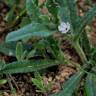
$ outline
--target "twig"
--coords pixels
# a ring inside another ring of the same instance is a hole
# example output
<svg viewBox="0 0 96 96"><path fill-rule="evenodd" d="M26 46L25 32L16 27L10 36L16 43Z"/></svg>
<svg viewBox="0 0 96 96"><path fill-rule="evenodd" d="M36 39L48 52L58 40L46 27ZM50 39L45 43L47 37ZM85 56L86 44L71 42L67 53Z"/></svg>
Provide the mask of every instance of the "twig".
<svg viewBox="0 0 96 96"><path fill-rule="evenodd" d="M8 80L9 85L12 91L14 89L12 83L11 84L11 80L8 75L7 73L6 76Z"/></svg>
<svg viewBox="0 0 96 96"><path fill-rule="evenodd" d="M9 73L9 76L14 84L17 90L19 90L19 88L17 84L11 75Z"/></svg>

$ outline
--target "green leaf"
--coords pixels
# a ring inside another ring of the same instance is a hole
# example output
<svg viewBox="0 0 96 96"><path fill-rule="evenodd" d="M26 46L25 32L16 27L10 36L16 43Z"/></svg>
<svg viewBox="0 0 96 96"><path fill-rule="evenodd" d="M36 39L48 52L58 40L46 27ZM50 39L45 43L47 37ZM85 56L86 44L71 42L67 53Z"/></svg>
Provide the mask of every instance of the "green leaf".
<svg viewBox="0 0 96 96"><path fill-rule="evenodd" d="M20 2L20 0L5 0L7 4L11 7L15 5L16 3L18 5Z"/></svg>
<svg viewBox="0 0 96 96"><path fill-rule="evenodd" d="M18 25L21 27L23 27L31 23L31 19L30 21L29 17L23 17L21 23Z"/></svg>
<svg viewBox="0 0 96 96"><path fill-rule="evenodd" d="M32 81L33 83L40 91L45 92L46 92L45 85L43 79L43 77L37 72L35 72L34 76L35 74L35 78L32 78Z"/></svg>
<svg viewBox="0 0 96 96"><path fill-rule="evenodd" d="M68 7L70 11L70 17L73 29L74 29L75 32L77 28L78 29L77 27L79 19L78 12L78 10L76 0L67 0L68 4Z"/></svg>
<svg viewBox="0 0 96 96"><path fill-rule="evenodd" d="M8 34L6 38L6 42L16 41L26 38L31 38L32 36L43 37L47 37L53 34L54 32L49 31L45 26L39 23L34 23L30 24L16 31L14 31Z"/></svg>
<svg viewBox="0 0 96 96"><path fill-rule="evenodd" d="M18 42L16 46L16 57L18 61L21 60L22 60L23 52L23 46L21 42Z"/></svg>
<svg viewBox="0 0 96 96"><path fill-rule="evenodd" d="M58 60L61 61L63 64L65 59L64 57L64 54L60 48L60 45L58 41L51 37L49 37L46 42L45 45L47 48L46 49L49 50L49 52L51 52L53 58L56 58L56 60ZM47 45L47 46L46 45Z"/></svg>
<svg viewBox="0 0 96 96"><path fill-rule="evenodd" d="M82 18L79 22L77 31L78 33L76 37L76 39L79 39L81 35L84 30L85 26L91 22L94 16L95 18L96 14L96 5L95 5L85 14L84 18L83 16Z"/></svg>
<svg viewBox="0 0 96 96"><path fill-rule="evenodd" d="M3 85L7 83L7 80L3 79L0 80L0 85Z"/></svg>
<svg viewBox="0 0 96 96"><path fill-rule="evenodd" d="M91 60L94 60L92 61L96 62L96 47L93 47L91 50L91 54L90 57L91 55ZM94 68L95 68L95 67L94 66ZM96 64L96 63L95 63L95 64Z"/></svg>
<svg viewBox="0 0 96 96"><path fill-rule="evenodd" d="M49 92L50 89L51 91L52 83L53 82L48 82L48 84L45 83L43 79L43 75L42 77L39 72L35 72L34 74L35 78L32 78L32 81L35 86L39 89L38 92L43 92L44 93Z"/></svg>
<svg viewBox="0 0 96 96"><path fill-rule="evenodd" d="M15 53L16 50L16 46L17 42L9 42L7 43L3 42L5 43L0 43L0 52L6 55L11 56L16 56L16 53L15 55L16 52ZM30 50L32 47L32 45L28 44L23 44L24 51L25 50Z"/></svg>
<svg viewBox="0 0 96 96"><path fill-rule="evenodd" d="M28 59L32 57L34 57L35 53L36 53L36 49L33 49L28 53L27 58Z"/></svg>
<svg viewBox="0 0 96 96"><path fill-rule="evenodd" d="M71 22L70 19L70 11L68 7L67 2L65 2L64 6L65 5L64 7L59 7L58 12L58 16L60 20L60 22ZM65 15L65 13L66 13L66 14ZM65 0L65 1L66 1L66 0Z"/></svg>
<svg viewBox="0 0 96 96"><path fill-rule="evenodd" d="M34 2L38 7L39 0L34 0Z"/></svg>
<svg viewBox="0 0 96 96"><path fill-rule="evenodd" d="M86 96L96 96L96 77L94 78L95 77L91 74L87 74L89 75L87 76L85 86Z"/></svg>
<svg viewBox="0 0 96 96"><path fill-rule="evenodd" d="M57 4L58 2L59 6L64 7L66 7L67 1L68 0L55 0Z"/></svg>
<svg viewBox="0 0 96 96"><path fill-rule="evenodd" d="M9 43L1 43L0 46L0 52L5 54L9 56L15 56L15 54L16 42L11 42ZM14 43L14 44L13 45L13 43Z"/></svg>
<svg viewBox="0 0 96 96"><path fill-rule="evenodd" d="M43 85L43 80L39 80L36 78L32 78L32 81L35 86L40 90L43 92L45 92L44 83Z"/></svg>
<svg viewBox="0 0 96 96"><path fill-rule="evenodd" d="M37 5L36 4L37 1L35 0L26 0L26 8L27 12L31 18L31 19L36 20L38 20L39 14L40 16L40 11Z"/></svg>
<svg viewBox="0 0 96 96"><path fill-rule="evenodd" d="M47 42L46 42L48 46L48 48L51 48L47 50L49 50L52 52L53 56L53 57L57 58L60 52L60 50L59 46L60 46L58 42L58 41L51 37L50 36L47 40ZM45 45L46 47L46 44ZM51 49L52 50L50 50L50 49Z"/></svg>
<svg viewBox="0 0 96 96"><path fill-rule="evenodd" d="M61 92L51 95L52 96L72 96L72 95L76 88L78 88L78 86L82 77L84 74L84 72L80 72L76 74L71 77L68 81L64 83L63 87L63 91L62 89Z"/></svg>
<svg viewBox="0 0 96 96"><path fill-rule="evenodd" d="M14 8L15 10L14 6L7 14L5 18L5 19L9 24L12 23L15 18L13 17L15 17L14 14Z"/></svg>
<svg viewBox="0 0 96 96"><path fill-rule="evenodd" d="M48 10L56 19L58 11L58 7L55 1L53 0L47 0L46 5L48 9Z"/></svg>
<svg viewBox="0 0 96 96"><path fill-rule="evenodd" d="M57 65L60 63L58 61L50 60L33 60L29 61L25 60L23 61L19 61L8 64L5 65L0 72L0 73L4 74L11 73L9 74L17 73L21 73L32 72L40 70L53 66Z"/></svg>
<svg viewBox="0 0 96 96"><path fill-rule="evenodd" d="M5 61L4 60L0 60L0 71L2 69L5 64Z"/></svg>
<svg viewBox="0 0 96 96"><path fill-rule="evenodd" d="M89 60L91 53L91 48L90 44L89 39L86 32L84 32L86 31L82 32L82 34L80 38L80 41L82 42L80 42L83 49L85 53Z"/></svg>

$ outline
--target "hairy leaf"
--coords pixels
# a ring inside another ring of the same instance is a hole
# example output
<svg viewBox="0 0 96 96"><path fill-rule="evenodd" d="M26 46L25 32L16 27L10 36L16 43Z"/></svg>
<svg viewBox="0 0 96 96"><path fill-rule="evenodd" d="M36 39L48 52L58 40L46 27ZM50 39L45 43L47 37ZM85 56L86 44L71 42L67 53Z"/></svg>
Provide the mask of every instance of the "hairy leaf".
<svg viewBox="0 0 96 96"><path fill-rule="evenodd" d="M45 26L39 23L31 23L33 24L26 25L26 26L22 28L17 30L18 31L14 31L8 34L6 38L6 42L16 41L21 40L25 38L31 38L33 36L42 37L46 37L52 35L54 32L49 31Z"/></svg>
<svg viewBox="0 0 96 96"><path fill-rule="evenodd" d="M84 72L80 72L76 74L71 77L63 86L63 90L60 90L62 91L51 96L72 96L72 95L76 88L78 88L78 84L79 84L81 79L84 74Z"/></svg>
<svg viewBox="0 0 96 96"><path fill-rule="evenodd" d="M67 0L68 4L68 7L70 11L70 17L71 21L74 31L76 31L79 19L77 5L76 0Z"/></svg>
<svg viewBox="0 0 96 96"><path fill-rule="evenodd" d="M5 65L0 72L0 73L4 74L9 73L11 74L16 73L21 73L32 72L44 69L55 65L58 65L60 63L58 61L50 60L33 60L29 61L25 60L23 61L19 61L8 64Z"/></svg>
<svg viewBox="0 0 96 96"><path fill-rule="evenodd" d="M87 76L85 86L86 96L96 96L96 77L94 78L95 77L91 74L87 74L89 75Z"/></svg>
<svg viewBox="0 0 96 96"><path fill-rule="evenodd" d="M21 60L22 60L23 50L23 46L21 42L18 42L16 46L16 57L18 61Z"/></svg>

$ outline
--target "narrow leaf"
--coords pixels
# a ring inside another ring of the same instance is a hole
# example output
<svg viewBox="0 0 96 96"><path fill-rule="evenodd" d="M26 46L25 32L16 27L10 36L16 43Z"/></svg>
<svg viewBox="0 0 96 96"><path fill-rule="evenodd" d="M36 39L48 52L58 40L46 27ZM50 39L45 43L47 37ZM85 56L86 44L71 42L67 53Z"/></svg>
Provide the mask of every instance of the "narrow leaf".
<svg viewBox="0 0 96 96"><path fill-rule="evenodd" d="M70 11L70 17L71 21L74 31L76 31L79 18L78 14L78 10L76 0L67 0L68 7Z"/></svg>
<svg viewBox="0 0 96 96"><path fill-rule="evenodd" d="M0 71L2 69L5 64L5 61L4 60L0 60Z"/></svg>
<svg viewBox="0 0 96 96"><path fill-rule="evenodd" d="M89 39L86 32L84 30L81 35L80 40L82 42L80 42L83 49L87 57L90 58L91 52L91 48L90 44Z"/></svg>
<svg viewBox="0 0 96 96"><path fill-rule="evenodd" d="M15 73L21 73L32 72L40 70L53 66L57 65L60 63L58 61L50 60L33 60L29 61L25 60L27 61L19 61L8 64L5 65L0 72L1 73L5 74L8 73L12 74Z"/></svg>
<svg viewBox="0 0 96 96"><path fill-rule="evenodd" d="M34 56L36 52L36 49L31 50L28 54L27 57L27 59L28 59Z"/></svg>
<svg viewBox="0 0 96 96"><path fill-rule="evenodd" d="M95 80L92 74L89 74L86 79L86 80L85 86L86 96L96 96L96 78Z"/></svg>
<svg viewBox="0 0 96 96"><path fill-rule="evenodd" d="M21 42L18 42L16 46L16 57L18 61L22 59L23 51L23 46Z"/></svg>
<svg viewBox="0 0 96 96"><path fill-rule="evenodd" d="M48 9L48 10L56 19L58 11L58 7L55 1L53 0L47 0L46 5Z"/></svg>
<svg viewBox="0 0 96 96"><path fill-rule="evenodd" d="M0 85L3 85L7 83L7 80L3 79L0 80Z"/></svg>
<svg viewBox="0 0 96 96"><path fill-rule="evenodd" d="M80 72L74 75L66 82L65 83L63 86L63 90L60 92L53 95L51 96L72 96L72 95L76 88L78 88L78 86L82 77L84 74L84 72Z"/></svg>
<svg viewBox="0 0 96 96"><path fill-rule="evenodd" d="M68 5L68 0L56 0L56 2L58 5L58 17L61 23L62 22L71 22L70 19L70 11Z"/></svg>

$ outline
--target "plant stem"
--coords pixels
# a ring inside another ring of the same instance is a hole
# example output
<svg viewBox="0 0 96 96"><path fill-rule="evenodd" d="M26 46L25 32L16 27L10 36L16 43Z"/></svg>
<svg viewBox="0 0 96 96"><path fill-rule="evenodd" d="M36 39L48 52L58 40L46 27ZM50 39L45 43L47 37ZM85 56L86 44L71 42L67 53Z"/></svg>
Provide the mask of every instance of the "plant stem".
<svg viewBox="0 0 96 96"><path fill-rule="evenodd" d="M6 76L8 80L9 85L12 91L14 89L12 84L11 81L10 77L9 77L7 73Z"/></svg>
<svg viewBox="0 0 96 96"><path fill-rule="evenodd" d="M9 73L9 77L14 84L17 89L18 91L19 89L19 88L17 84L11 75Z"/></svg>
<svg viewBox="0 0 96 96"><path fill-rule="evenodd" d="M79 55L82 62L82 63L86 63L87 59L84 53L84 52L80 46L79 42L73 42L72 44L78 54Z"/></svg>

